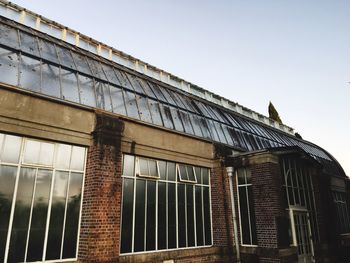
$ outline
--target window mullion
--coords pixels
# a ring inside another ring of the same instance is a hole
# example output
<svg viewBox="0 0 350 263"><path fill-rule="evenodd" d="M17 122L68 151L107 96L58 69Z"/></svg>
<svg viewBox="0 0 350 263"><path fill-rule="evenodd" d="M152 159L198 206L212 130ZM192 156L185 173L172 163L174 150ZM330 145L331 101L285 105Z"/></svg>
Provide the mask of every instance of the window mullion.
<svg viewBox="0 0 350 263"><path fill-rule="evenodd" d="M13 222L15 206L17 195L19 181L19 177L21 168L20 164L21 164L23 158L24 148L25 142L24 144L24 140L22 137L21 143L19 160L17 164L16 178L13 196L12 201L10 216L8 228L6 243L5 249L4 262L7 262L9 248ZM1 151L2 154L4 154L4 147L6 138L6 134L3 139L3 143Z"/></svg>
<svg viewBox="0 0 350 263"><path fill-rule="evenodd" d="M31 207L30 212L29 221L27 233L26 242L25 253L24 258L24 262L26 262L27 255L28 249L29 237L31 228L32 214L33 210L34 200L36 189L36 185L38 172L38 168L36 168L35 180L34 181L33 191L31 203Z"/></svg>

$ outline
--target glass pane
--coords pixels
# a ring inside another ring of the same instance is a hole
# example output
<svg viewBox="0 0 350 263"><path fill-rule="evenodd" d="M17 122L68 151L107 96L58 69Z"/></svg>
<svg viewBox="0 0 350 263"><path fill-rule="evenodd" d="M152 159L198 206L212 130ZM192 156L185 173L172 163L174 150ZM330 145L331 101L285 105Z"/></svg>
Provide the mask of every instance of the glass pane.
<svg viewBox="0 0 350 263"><path fill-rule="evenodd" d="M147 251L151 250L155 250L156 228L156 182L154 181L147 181L147 211L146 238L146 249Z"/></svg>
<svg viewBox="0 0 350 263"><path fill-rule="evenodd" d="M55 167L62 169L69 169L70 163L71 152L72 146L64 144L58 144L57 149L57 154Z"/></svg>
<svg viewBox="0 0 350 263"><path fill-rule="evenodd" d="M50 190L51 186L52 172L47 170L38 170L37 176L33 207L32 210L32 215L28 245L27 257L27 261L37 261L42 260L46 225L49 200Z"/></svg>
<svg viewBox="0 0 350 263"><path fill-rule="evenodd" d="M180 165L178 166L179 168L179 174L180 180L184 180L187 181L189 180L185 166L186 165Z"/></svg>
<svg viewBox="0 0 350 263"><path fill-rule="evenodd" d="M145 236L144 237L145 231L145 202L146 198L145 185L145 181L143 180L137 180L136 183L136 193L135 214L135 221L134 242L134 251L136 252L145 250L144 242Z"/></svg>
<svg viewBox="0 0 350 263"><path fill-rule="evenodd" d="M66 220L64 236L63 253L63 258L75 258L76 256L77 242L79 221L81 198L81 194L83 175L82 173L71 173L70 177L69 186L68 199L66 216Z"/></svg>
<svg viewBox="0 0 350 263"><path fill-rule="evenodd" d="M211 136L209 127L207 121L203 118L198 119L200 120L200 124L202 133L203 133L203 137L211 140L212 138Z"/></svg>
<svg viewBox="0 0 350 263"><path fill-rule="evenodd" d="M240 217L241 230L242 240L243 244L251 244L250 234L249 221L248 209L247 196L246 187L239 187L239 205L240 213L241 219Z"/></svg>
<svg viewBox="0 0 350 263"><path fill-rule="evenodd" d="M166 173L167 171L166 166L166 162L164 161L158 161L159 173L161 181L162 180L166 180Z"/></svg>
<svg viewBox="0 0 350 263"><path fill-rule="evenodd" d="M22 55L21 57L20 72L20 86L23 88L38 92L40 91L41 77L40 66L41 62L39 60L35 60L26 56Z"/></svg>
<svg viewBox="0 0 350 263"><path fill-rule="evenodd" d="M205 185L209 185L209 169L205 168L201 168L202 176L202 183Z"/></svg>
<svg viewBox="0 0 350 263"><path fill-rule="evenodd" d="M167 162L168 175L167 180L172 181L176 181L176 167L175 163L169 162Z"/></svg>
<svg viewBox="0 0 350 263"><path fill-rule="evenodd" d="M124 101L123 93L122 89L112 86L110 87L111 96L113 107L113 112L116 113L126 116L127 115L126 112Z"/></svg>
<svg viewBox="0 0 350 263"><path fill-rule="evenodd" d="M140 85L145 92L145 94L148 94L146 95L155 99L157 99L157 98L154 93L153 91L147 83L148 82L139 78L137 80L140 84Z"/></svg>
<svg viewBox="0 0 350 263"><path fill-rule="evenodd" d="M58 45L56 47L59 57L59 58L61 65L62 65L71 69L76 69L72 56L70 50L67 49Z"/></svg>
<svg viewBox="0 0 350 263"><path fill-rule="evenodd" d="M202 178L201 174L200 167L194 167L195 177L197 179L197 183L200 184L202 184Z"/></svg>
<svg viewBox="0 0 350 263"><path fill-rule="evenodd" d="M167 210L166 208L167 202L166 183L160 182L158 184L158 250L167 248L167 240L166 242L167 234L167 213L166 215Z"/></svg>
<svg viewBox="0 0 350 263"><path fill-rule="evenodd" d="M76 67L77 65L77 70L81 72L91 76L92 74L92 73L87 63L85 56L79 54L74 52L72 52L73 57Z"/></svg>
<svg viewBox="0 0 350 263"><path fill-rule="evenodd" d="M248 192L249 210L250 216L251 230L252 240L252 244L257 244L256 224L255 214L253 200L254 200L253 197L252 186L248 186Z"/></svg>
<svg viewBox="0 0 350 263"><path fill-rule="evenodd" d="M168 205L168 247L169 249L174 248L176 248L176 198L176 185L173 183L168 183L168 201L167 199Z"/></svg>
<svg viewBox="0 0 350 263"><path fill-rule="evenodd" d="M136 95L136 99L138 106L140 118L143 121L150 123L152 123L151 113L150 112L148 104L147 98Z"/></svg>
<svg viewBox="0 0 350 263"><path fill-rule="evenodd" d="M134 176L134 165L135 167L134 160L135 160L134 156L128 155L124 155L123 166L123 175L126 176Z"/></svg>
<svg viewBox="0 0 350 263"><path fill-rule="evenodd" d="M17 30L2 23L0 25L0 43L6 46L12 47L16 49L20 48L19 47L19 44Z"/></svg>
<svg viewBox="0 0 350 263"><path fill-rule="evenodd" d="M20 49L25 52L31 54L35 56L40 57L39 53L39 49L37 41L37 38L22 31L20 31Z"/></svg>
<svg viewBox="0 0 350 263"><path fill-rule="evenodd" d="M3 162L12 163L18 163L19 159L19 154L20 154L22 138L15 136L10 135L6 135L5 137L4 146L3 152L1 158Z"/></svg>
<svg viewBox="0 0 350 263"><path fill-rule="evenodd" d="M18 85L18 63L19 59L17 54L11 51L4 49L0 47L0 70L1 82L11 85L16 86Z"/></svg>
<svg viewBox="0 0 350 263"><path fill-rule="evenodd" d="M64 216L66 199L68 183L68 172L56 171L55 176L52 197L52 202L50 220L48 234L47 244L46 259L49 260L59 259L60 257L61 246L63 230Z"/></svg>
<svg viewBox="0 0 350 263"><path fill-rule="evenodd" d="M179 113L181 117L184 128L186 133L193 134L194 134L194 133L191 123L188 113L182 112L184 111L179 111Z"/></svg>
<svg viewBox="0 0 350 263"><path fill-rule="evenodd" d="M162 116L164 127L172 129L174 129L174 127L171 114L169 107L161 104L159 104L160 110Z"/></svg>
<svg viewBox="0 0 350 263"><path fill-rule="evenodd" d="M38 164L40 151L40 143L39 141L31 140L26 140L25 146L24 159L24 163L33 164Z"/></svg>
<svg viewBox="0 0 350 263"><path fill-rule="evenodd" d="M121 86L119 85L121 85L118 78L116 76L112 67L103 63L102 62L102 67L104 72L108 79L108 81L112 83L113 84Z"/></svg>
<svg viewBox="0 0 350 263"><path fill-rule="evenodd" d="M140 174L143 175L149 176L149 171L147 159L141 158L139 158Z"/></svg>
<svg viewBox="0 0 350 263"><path fill-rule="evenodd" d="M107 84L100 82L96 82L95 80L96 88L96 93L97 103L97 107L112 112L112 107L110 95L109 87Z"/></svg>
<svg viewBox="0 0 350 263"><path fill-rule="evenodd" d="M125 94L125 102L127 110L127 114L129 117L139 119L139 112L137 107L135 94L131 92L125 91L124 96Z"/></svg>
<svg viewBox="0 0 350 263"><path fill-rule="evenodd" d="M114 67L114 72L118 80L118 85L123 86L121 87L126 87L132 90L133 90L133 89L130 84L129 80L126 78L125 74L124 74L119 70L115 68Z"/></svg>
<svg viewBox="0 0 350 263"><path fill-rule="evenodd" d="M52 166L53 165L54 151L54 144L50 143L41 142L39 160L39 164L42 165Z"/></svg>
<svg viewBox="0 0 350 263"><path fill-rule="evenodd" d="M66 100L78 103L80 102L79 94L78 89L77 77L75 73L61 69L61 73L60 71L61 77L62 97L65 101Z"/></svg>
<svg viewBox="0 0 350 263"><path fill-rule="evenodd" d="M195 135L200 137L204 137L203 136L201 129L201 123L199 117L195 115L190 113L189 115L190 117L190 121L192 125L194 132Z"/></svg>
<svg viewBox="0 0 350 263"><path fill-rule="evenodd" d="M35 175L36 169L26 168L22 168L20 172L17 193L13 222L10 242L10 246L8 256L8 262L20 262L24 261L25 250L26 244L29 221L32 200L35 180Z"/></svg>
<svg viewBox="0 0 350 263"><path fill-rule="evenodd" d="M142 87L138 81L137 81L135 76L128 74L125 75L128 77L128 78L130 82L131 84L132 82L132 86L135 91L142 94L146 94L145 93Z"/></svg>
<svg viewBox="0 0 350 263"><path fill-rule="evenodd" d="M78 74L80 93L81 103L88 106L95 107L96 107L96 101L94 87L94 83L92 78L86 77Z"/></svg>
<svg viewBox="0 0 350 263"><path fill-rule="evenodd" d="M183 132L184 130L178 110L174 108L170 108L171 113L173 121L174 121L174 125L176 130L179 131Z"/></svg>
<svg viewBox="0 0 350 263"><path fill-rule="evenodd" d="M84 169L85 152L85 148L76 146L73 146L72 152L72 156L70 169L74 170L83 171Z"/></svg>
<svg viewBox="0 0 350 263"><path fill-rule="evenodd" d="M186 187L187 215L187 237L188 241L187 246L190 247L195 246L195 239L194 220L194 209L193 190L193 185L191 185L187 184Z"/></svg>
<svg viewBox="0 0 350 263"><path fill-rule="evenodd" d="M196 179L194 173L193 166L190 166L186 165L187 175L188 173L188 179L193 182L196 182Z"/></svg>
<svg viewBox="0 0 350 263"><path fill-rule="evenodd" d="M245 173L245 169L243 168L241 168L237 170L237 173L238 185L246 184Z"/></svg>
<svg viewBox="0 0 350 263"><path fill-rule="evenodd" d="M196 228L197 242L197 246L201 246L204 245L204 241L203 237L204 231L203 233L204 228L203 215L203 211L202 206L203 208L202 197L202 187L196 186L195 187L195 196L196 216Z"/></svg>
<svg viewBox="0 0 350 263"><path fill-rule="evenodd" d="M153 123L156 125L163 126L163 124L159 107L159 103L157 101L151 100L149 98L148 103L149 101L149 106L152 117Z"/></svg>
<svg viewBox="0 0 350 263"><path fill-rule="evenodd" d="M105 75L99 62L92 59L88 57L86 57L87 62L91 69L93 76L95 76L97 78L102 79L108 81L108 80Z"/></svg>
<svg viewBox="0 0 350 263"><path fill-rule="evenodd" d="M148 86L152 89L153 93L155 94L158 99L158 100L162 101L167 102L167 101L162 92L161 93L161 89L155 84L151 82L147 82Z"/></svg>
<svg viewBox="0 0 350 263"><path fill-rule="evenodd" d="M45 63L43 63L42 68L42 93L46 94L47 95L59 98L61 97L60 83L59 76L59 68Z"/></svg>
<svg viewBox="0 0 350 263"><path fill-rule="evenodd" d="M186 211L185 192L185 185L183 184L178 184L178 241L179 247L186 247Z"/></svg>
<svg viewBox="0 0 350 263"><path fill-rule="evenodd" d="M204 219L205 237L205 245L211 245L212 241L211 232L211 222L210 205L209 188L207 187L203 187L203 191L204 213Z"/></svg>
<svg viewBox="0 0 350 263"><path fill-rule="evenodd" d="M134 184L134 180L132 179L128 179L124 178L123 181L123 193L122 214L121 237L121 253L126 253L131 252L132 246L132 228L133 208L133 204Z"/></svg>
<svg viewBox="0 0 350 263"><path fill-rule="evenodd" d="M148 160L149 167L150 171L150 176L156 177L160 176L158 175L157 166L157 162L154 160Z"/></svg>
<svg viewBox="0 0 350 263"><path fill-rule="evenodd" d="M4 258L5 249L8 230L12 201L13 196L16 177L17 171L17 167L7 166L0 166L0 216L0 260Z"/></svg>
<svg viewBox="0 0 350 263"><path fill-rule="evenodd" d="M40 47L41 57L45 59L55 63L59 63L58 58L58 57L54 44L51 43L47 41L41 39L39 42Z"/></svg>

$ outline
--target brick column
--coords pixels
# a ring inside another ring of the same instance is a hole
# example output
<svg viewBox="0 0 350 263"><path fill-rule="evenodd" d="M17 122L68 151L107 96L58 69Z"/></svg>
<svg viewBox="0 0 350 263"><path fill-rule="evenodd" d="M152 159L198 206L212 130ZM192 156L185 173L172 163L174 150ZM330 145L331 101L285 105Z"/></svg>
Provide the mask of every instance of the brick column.
<svg viewBox="0 0 350 263"><path fill-rule="evenodd" d="M281 173L278 157L270 153L264 153L255 155L249 157L249 165L251 170L252 180L252 185L256 222L257 240L258 246L257 253L259 257L259 262L297 262L296 248L291 248L285 244L285 240L288 235L288 229L284 226L288 225L288 215L286 209L286 205L284 200Z"/></svg>
<svg viewBox="0 0 350 263"><path fill-rule="evenodd" d="M113 262L117 261L119 254L120 225L121 193L122 189L121 170L121 162L122 156L120 147L121 145L121 136L123 129L123 123L118 119L100 114L96 114L97 125L93 134L93 144L88 151L87 164L85 178L81 226L79 248L79 260L83 262Z"/></svg>

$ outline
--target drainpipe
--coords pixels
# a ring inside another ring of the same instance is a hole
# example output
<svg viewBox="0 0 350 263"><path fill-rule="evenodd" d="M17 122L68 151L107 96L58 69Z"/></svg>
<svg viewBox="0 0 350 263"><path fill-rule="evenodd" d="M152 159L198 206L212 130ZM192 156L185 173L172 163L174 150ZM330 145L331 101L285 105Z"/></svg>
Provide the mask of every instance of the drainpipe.
<svg viewBox="0 0 350 263"><path fill-rule="evenodd" d="M226 167L227 174L229 178L230 191L231 203L232 216L233 220L234 236L234 241L236 249L236 262L239 263L241 262L240 257L240 251L238 237L237 224L237 220L235 208L234 194L233 189L233 178L234 168L232 167Z"/></svg>

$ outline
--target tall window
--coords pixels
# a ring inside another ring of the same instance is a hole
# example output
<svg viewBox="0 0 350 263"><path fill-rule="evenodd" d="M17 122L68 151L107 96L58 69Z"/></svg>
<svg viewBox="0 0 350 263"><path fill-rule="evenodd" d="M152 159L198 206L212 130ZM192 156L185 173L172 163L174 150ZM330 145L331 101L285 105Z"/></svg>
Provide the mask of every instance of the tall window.
<svg viewBox="0 0 350 263"><path fill-rule="evenodd" d="M204 246L212 245L210 191L210 179L209 170L205 168L128 155L124 155L123 164L123 191L121 233L121 253L129 253Z"/></svg>
<svg viewBox="0 0 350 263"><path fill-rule="evenodd" d="M50 260L59 261L65 259L77 259L77 245L80 216L81 200L85 155L85 148L63 144L54 143L19 137L10 135L0 134L0 262L33 262Z"/></svg>
<svg viewBox="0 0 350 263"><path fill-rule="evenodd" d="M314 242L319 242L319 231L317 221L316 213L316 209L312 179L309 169L295 158L290 158L286 157L282 159L282 177L283 185L285 189L285 197L287 201L288 207L302 208L306 208L309 212L312 234Z"/></svg>
<svg viewBox="0 0 350 263"><path fill-rule="evenodd" d="M333 200L335 204L337 212L338 226L341 234L350 233L350 226L349 215L346 201L345 196L345 194L340 192L332 192L333 198Z"/></svg>
<svg viewBox="0 0 350 263"><path fill-rule="evenodd" d="M241 245L256 245L257 243L256 232L255 217L253 201L252 190L251 178L251 174L250 170L245 168L237 169L237 179L238 195L239 213L241 236Z"/></svg>

